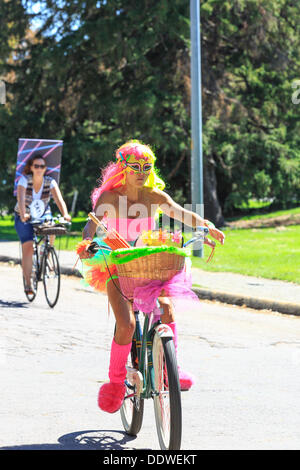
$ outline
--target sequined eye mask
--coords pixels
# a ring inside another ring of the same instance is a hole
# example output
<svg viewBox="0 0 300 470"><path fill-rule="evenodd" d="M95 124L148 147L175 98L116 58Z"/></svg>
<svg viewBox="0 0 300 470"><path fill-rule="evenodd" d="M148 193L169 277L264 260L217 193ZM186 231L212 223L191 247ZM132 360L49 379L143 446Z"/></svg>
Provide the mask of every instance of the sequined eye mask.
<svg viewBox="0 0 300 470"><path fill-rule="evenodd" d="M125 167L132 170L133 172L138 173L150 173L153 167L152 163L146 162L142 165L140 162L134 161L136 162L129 163L128 160L130 157L134 157L135 161L136 160L136 156L134 155L128 155L126 159L123 156L121 152L119 152L122 159L125 164Z"/></svg>

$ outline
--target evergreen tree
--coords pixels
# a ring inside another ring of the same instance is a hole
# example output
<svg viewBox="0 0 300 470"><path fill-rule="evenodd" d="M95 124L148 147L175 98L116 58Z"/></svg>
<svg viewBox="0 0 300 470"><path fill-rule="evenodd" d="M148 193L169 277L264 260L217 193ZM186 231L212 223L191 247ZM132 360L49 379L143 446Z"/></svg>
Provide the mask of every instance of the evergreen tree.
<svg viewBox="0 0 300 470"><path fill-rule="evenodd" d="M182 203L190 201L190 37L189 4L184 0L158 2L153 0L61 1L43 0L39 14L28 13L37 2L13 1L2 3L0 12L10 19L0 36L0 74L10 77L7 105L0 107L1 145L6 164L3 169L7 181L2 204L11 205L12 182L18 137L63 139L62 191L69 198L74 188L79 189L78 208L89 209L89 195L99 174L99 168L111 159L117 146L130 138L139 138L154 147L162 175L169 183L168 191ZM292 81L300 78L299 67L299 5L289 0L202 0L201 5L202 70L203 94L203 147L205 188L205 215L219 225L223 223L223 213L228 214L236 205L253 197L269 197L286 204L300 197L299 106L292 103ZM29 21L39 19L38 30L29 29Z"/></svg>

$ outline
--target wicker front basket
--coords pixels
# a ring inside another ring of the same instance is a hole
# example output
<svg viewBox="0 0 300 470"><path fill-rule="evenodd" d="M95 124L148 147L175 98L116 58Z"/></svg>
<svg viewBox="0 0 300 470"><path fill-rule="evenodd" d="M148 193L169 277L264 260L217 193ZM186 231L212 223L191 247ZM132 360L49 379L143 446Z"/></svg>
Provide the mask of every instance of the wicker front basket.
<svg viewBox="0 0 300 470"><path fill-rule="evenodd" d="M117 270L122 291L129 299L133 299L134 295L134 289L137 287L141 287L146 285L153 280L168 281L179 272L183 270L185 263L185 257L173 253L163 252L155 253L135 259L126 263L117 265Z"/></svg>
<svg viewBox="0 0 300 470"><path fill-rule="evenodd" d="M140 257L125 263L117 265L118 274L123 277L138 278L166 281L170 279L179 271L183 269L185 261L184 257L173 253L163 252L160 252Z"/></svg>
<svg viewBox="0 0 300 470"><path fill-rule="evenodd" d="M42 226L37 228L37 234L41 236L50 235L57 235L57 236L66 234L67 232L67 231L66 227L62 226L48 226L42 227Z"/></svg>

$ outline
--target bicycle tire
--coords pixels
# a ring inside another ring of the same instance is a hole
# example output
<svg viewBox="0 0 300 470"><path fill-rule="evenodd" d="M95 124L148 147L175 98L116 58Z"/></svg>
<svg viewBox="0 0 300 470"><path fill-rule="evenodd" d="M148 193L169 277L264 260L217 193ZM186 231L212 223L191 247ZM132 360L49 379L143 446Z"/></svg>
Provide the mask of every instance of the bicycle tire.
<svg viewBox="0 0 300 470"><path fill-rule="evenodd" d="M29 302L32 302L35 298L37 294L38 282L38 271L37 273L38 267L37 256L35 252L33 252L32 259L32 267L31 280L34 291L33 294L30 294L26 293L25 289L26 285L24 276L23 275L23 280L24 292Z"/></svg>
<svg viewBox="0 0 300 470"><path fill-rule="evenodd" d="M42 262L43 268L43 282L45 295L48 305L52 308L55 306L58 300L60 289L60 268L57 255L54 247L49 247L43 254ZM49 284L52 283L52 286Z"/></svg>
<svg viewBox="0 0 300 470"><path fill-rule="evenodd" d="M172 338L166 337L161 337L155 333L153 340L153 361L155 389L154 404L156 427L161 450L180 450L182 431L182 419L181 396L177 362L174 344Z"/></svg>
<svg viewBox="0 0 300 470"><path fill-rule="evenodd" d="M135 397L127 398L126 397L134 392L135 392L135 387L127 381L126 387L125 398L122 406L120 410L122 423L125 431L128 435L136 436L139 432L141 428L143 420L144 406L144 399ZM127 365L138 370L137 361L137 353L134 340L132 344L130 356L127 362Z"/></svg>

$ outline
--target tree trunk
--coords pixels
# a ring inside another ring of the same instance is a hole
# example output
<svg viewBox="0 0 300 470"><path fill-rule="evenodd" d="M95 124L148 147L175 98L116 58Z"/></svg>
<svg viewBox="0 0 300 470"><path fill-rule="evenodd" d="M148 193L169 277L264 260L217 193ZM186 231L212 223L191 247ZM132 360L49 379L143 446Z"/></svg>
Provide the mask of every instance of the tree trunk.
<svg viewBox="0 0 300 470"><path fill-rule="evenodd" d="M213 222L218 228L224 225L224 219L220 203L219 202L217 194L217 182L215 170L215 163L212 157L207 157L209 158L204 158L203 166L204 188L204 217L209 220Z"/></svg>

